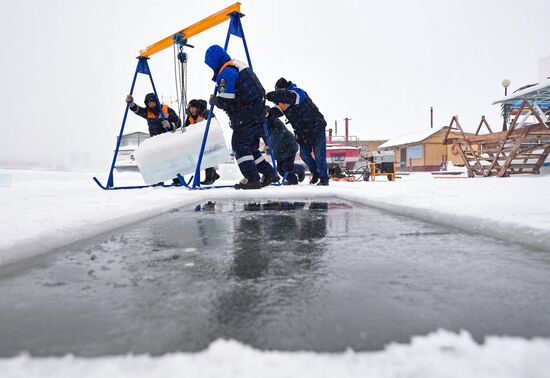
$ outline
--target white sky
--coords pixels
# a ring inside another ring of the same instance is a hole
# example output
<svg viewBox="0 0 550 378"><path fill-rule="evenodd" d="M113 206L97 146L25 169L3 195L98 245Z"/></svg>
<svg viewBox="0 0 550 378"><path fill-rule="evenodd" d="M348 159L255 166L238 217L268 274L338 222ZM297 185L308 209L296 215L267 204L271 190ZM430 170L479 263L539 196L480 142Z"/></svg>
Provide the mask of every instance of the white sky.
<svg viewBox="0 0 550 378"><path fill-rule="evenodd" d="M307 91L325 116L331 128L338 119L341 134L345 116L351 118L351 134L367 138L386 138L429 127L429 107L434 106L435 127L447 125L452 115L459 114L464 127L475 129L481 115L485 113L494 129L501 125L500 108L490 103L503 95L502 78L512 80L511 90L538 80L538 59L549 55L550 2L545 0L376 1L311 1L283 0L272 2L242 1L243 25L255 71L268 91L282 75ZM26 160L66 162L73 151L88 151L96 163L108 164L119 129L139 50L231 4L232 0L117 1L21 0L16 2L3 0L0 15L0 45L4 49L0 66L3 82L0 100L4 107L0 140L0 160ZM228 26L227 22L190 40L197 48L189 50L189 98L208 98L213 89L212 72L203 62L205 50L212 44L223 44ZM165 99L175 95L172 49L156 54L149 62L158 91ZM135 98L140 105L150 88L145 76L139 76ZM239 39L233 38L228 52L235 58L245 60ZM146 130L145 121L129 113L128 127Z"/></svg>

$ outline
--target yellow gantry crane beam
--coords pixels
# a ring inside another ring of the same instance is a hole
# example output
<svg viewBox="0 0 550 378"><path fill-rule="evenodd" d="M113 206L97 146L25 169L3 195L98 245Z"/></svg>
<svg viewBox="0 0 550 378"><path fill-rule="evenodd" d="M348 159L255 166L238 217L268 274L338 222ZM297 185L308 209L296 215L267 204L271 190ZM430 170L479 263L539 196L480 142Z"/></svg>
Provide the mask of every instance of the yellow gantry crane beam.
<svg viewBox="0 0 550 378"><path fill-rule="evenodd" d="M238 2L212 15L161 40L149 46L144 49L140 50L140 57L148 57L165 49L173 45L174 44L173 37L174 35L180 33L185 35L185 40L219 24L222 23L230 18L229 14L233 12L240 12L241 3Z"/></svg>

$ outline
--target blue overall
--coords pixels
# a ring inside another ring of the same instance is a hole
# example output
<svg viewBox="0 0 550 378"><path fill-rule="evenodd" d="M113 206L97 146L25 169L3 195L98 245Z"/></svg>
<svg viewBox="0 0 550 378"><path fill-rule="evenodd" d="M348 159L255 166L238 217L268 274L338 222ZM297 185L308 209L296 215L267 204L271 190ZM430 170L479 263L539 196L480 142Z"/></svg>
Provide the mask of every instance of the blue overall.
<svg viewBox="0 0 550 378"><path fill-rule="evenodd" d="M232 61L230 57L220 46L214 45L207 50L205 57L205 62L214 72L213 80L217 83L218 94L214 101L215 105L226 112L230 120L230 125L233 130L232 141L232 147L240 170L244 177L251 181L260 181L259 172L269 178L277 174L273 168L264 158L259 149L260 129L263 125L265 110L265 90L252 70L242 62Z"/></svg>
<svg viewBox="0 0 550 378"><path fill-rule="evenodd" d="M300 147L300 156L309 169L312 174L319 177L321 182L329 182L328 169L326 159L326 139L325 132L326 122L323 116L306 92L292 84L287 89L277 90L267 94L267 99L277 104L281 109L294 129L297 141Z"/></svg>

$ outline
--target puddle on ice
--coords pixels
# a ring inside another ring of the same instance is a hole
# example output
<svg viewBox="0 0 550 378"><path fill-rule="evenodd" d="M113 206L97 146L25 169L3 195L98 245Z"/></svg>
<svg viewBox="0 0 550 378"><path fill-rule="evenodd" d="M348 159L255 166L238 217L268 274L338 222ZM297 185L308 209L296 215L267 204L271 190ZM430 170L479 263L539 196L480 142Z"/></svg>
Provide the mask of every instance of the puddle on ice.
<svg viewBox="0 0 550 378"><path fill-rule="evenodd" d="M338 351L350 348L357 350L376 350L391 342L407 342L412 335L423 335L440 328L451 330L467 329L480 341L487 334L550 337L550 254L520 246L427 223L338 200L318 201L233 201L209 202L175 211L88 242L70 246L14 274L0 274L0 356L13 356L25 350L35 355L63 355L69 353L85 356L133 353L161 354L168 352L201 350L218 338L235 339L260 349Z"/></svg>

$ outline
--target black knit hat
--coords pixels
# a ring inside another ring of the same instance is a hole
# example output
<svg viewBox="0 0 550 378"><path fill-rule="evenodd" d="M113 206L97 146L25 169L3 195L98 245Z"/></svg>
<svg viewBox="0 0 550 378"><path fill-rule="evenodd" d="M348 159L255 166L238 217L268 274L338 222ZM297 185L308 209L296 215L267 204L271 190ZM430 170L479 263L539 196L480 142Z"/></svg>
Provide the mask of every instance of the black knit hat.
<svg viewBox="0 0 550 378"><path fill-rule="evenodd" d="M192 99L192 101L191 99L188 105L188 107L193 107L200 108L201 106L200 100L196 99Z"/></svg>
<svg viewBox="0 0 550 378"><path fill-rule="evenodd" d="M155 93L148 93L145 97L144 102L146 106L147 106L149 102L153 101L157 102L157 99Z"/></svg>
<svg viewBox="0 0 550 378"><path fill-rule="evenodd" d="M285 80L287 79L281 78L276 82L275 87L275 89L285 89L289 87L292 83L292 82Z"/></svg>

